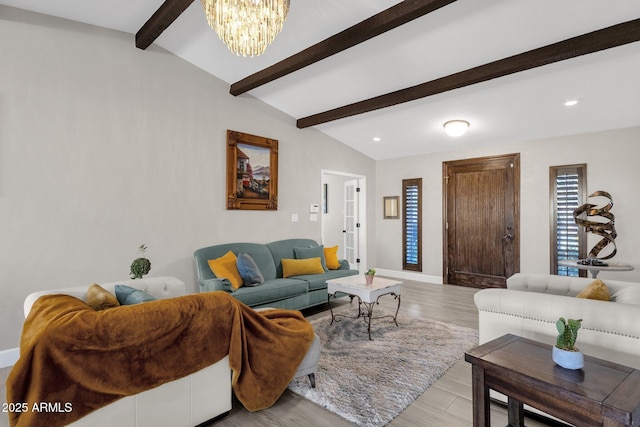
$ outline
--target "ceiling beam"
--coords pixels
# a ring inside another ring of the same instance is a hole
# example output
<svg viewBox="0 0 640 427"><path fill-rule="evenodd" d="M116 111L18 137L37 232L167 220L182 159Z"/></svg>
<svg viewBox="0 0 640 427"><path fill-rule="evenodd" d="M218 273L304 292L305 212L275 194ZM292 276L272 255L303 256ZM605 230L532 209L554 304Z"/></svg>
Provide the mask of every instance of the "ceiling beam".
<svg viewBox="0 0 640 427"><path fill-rule="evenodd" d="M135 43L136 47L144 50L150 46L162 33L167 28L171 25L194 0L166 0L141 28L135 35Z"/></svg>
<svg viewBox="0 0 640 427"><path fill-rule="evenodd" d="M640 19L636 19L562 41L479 66L414 86L389 93L306 117L297 120L297 128L305 128L388 107L471 85L515 73L588 54L634 42L640 41Z"/></svg>
<svg viewBox="0 0 640 427"><path fill-rule="evenodd" d="M242 94L333 55L352 47L411 21L456 1L457 0L405 0L391 7L308 48L273 65L251 75L231 85L230 93L235 96Z"/></svg>

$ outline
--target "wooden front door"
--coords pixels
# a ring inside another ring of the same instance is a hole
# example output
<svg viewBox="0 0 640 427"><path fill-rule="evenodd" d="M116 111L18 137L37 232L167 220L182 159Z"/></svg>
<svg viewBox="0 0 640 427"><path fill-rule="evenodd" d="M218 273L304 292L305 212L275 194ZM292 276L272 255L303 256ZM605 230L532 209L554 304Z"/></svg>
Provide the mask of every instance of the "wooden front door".
<svg viewBox="0 0 640 427"><path fill-rule="evenodd" d="M489 287L506 287L506 279L519 270L519 207L520 169L519 154L507 155L447 162L443 162L444 192L443 198L444 238L444 283L482 288Z"/></svg>

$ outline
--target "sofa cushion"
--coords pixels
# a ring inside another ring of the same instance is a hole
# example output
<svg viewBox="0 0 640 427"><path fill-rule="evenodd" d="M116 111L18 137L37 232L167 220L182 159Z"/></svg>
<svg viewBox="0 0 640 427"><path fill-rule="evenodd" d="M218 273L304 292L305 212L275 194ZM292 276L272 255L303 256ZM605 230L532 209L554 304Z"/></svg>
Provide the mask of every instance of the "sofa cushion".
<svg viewBox="0 0 640 427"><path fill-rule="evenodd" d="M310 274L323 274L325 271L322 266L320 257L314 257L316 258L298 259L282 259L283 277L287 278L292 276L296 276Z"/></svg>
<svg viewBox="0 0 640 427"><path fill-rule="evenodd" d="M627 304L631 304L640 305L640 286L634 285L620 290L612 295L611 300L618 303Z"/></svg>
<svg viewBox="0 0 640 427"><path fill-rule="evenodd" d="M332 247L324 247L324 253L326 261L326 265L329 270L336 270L340 268L340 262L337 255L339 247L337 245Z"/></svg>
<svg viewBox="0 0 640 427"><path fill-rule="evenodd" d="M232 295L245 304L251 306L266 304L274 301L278 301L306 294L308 291L308 285L305 281L293 279L276 279L265 281L262 285L255 287L243 287L233 292Z"/></svg>
<svg viewBox="0 0 640 427"><path fill-rule="evenodd" d="M86 303L93 309L97 311L106 309L111 308L118 307L120 304L117 298L98 284L93 283L89 287L87 293L86 299Z"/></svg>
<svg viewBox="0 0 640 427"><path fill-rule="evenodd" d="M116 297L121 305L131 305L155 300L157 299L145 291L121 284L117 284L114 288L115 288Z"/></svg>
<svg viewBox="0 0 640 427"><path fill-rule="evenodd" d="M232 251L228 251L226 254L219 258L208 260L209 265L216 277L228 279L231 283L233 289L239 289L243 284L243 280L238 271L237 264L237 257Z"/></svg>
<svg viewBox="0 0 640 427"><path fill-rule="evenodd" d="M255 286L260 285L264 283L264 279L258 267L255 262L248 253L241 253L243 254L238 254L236 262L238 271L243 281L243 286Z"/></svg>
<svg viewBox="0 0 640 427"><path fill-rule="evenodd" d="M272 260L274 263L276 270L276 277L281 278L283 277L282 266L281 259L296 259L294 247L305 247L318 246L317 242L311 239L301 239L297 238L295 239L287 239L273 242L266 244L266 245L272 256ZM269 280L268 279L263 270L263 275L265 276L265 280Z"/></svg>
<svg viewBox="0 0 640 427"><path fill-rule="evenodd" d="M198 249L194 253L198 278L204 280L216 278L216 276L210 268L208 264L208 260L220 257L231 251L236 254L245 253L249 254L258 267L266 282L276 278L276 269L273 256L265 244L253 243L227 243ZM293 258L293 255L289 257Z"/></svg>
<svg viewBox="0 0 640 427"><path fill-rule="evenodd" d="M294 247L295 258L298 259L320 258L321 264L324 271L329 271L326 265L326 261L324 253L324 245L319 246L301 247Z"/></svg>
<svg viewBox="0 0 640 427"><path fill-rule="evenodd" d="M326 281L332 279L354 275L358 274L358 270L331 270L323 274L319 274L303 275L293 277L293 278L303 280L308 282L310 291L325 289L327 288Z"/></svg>
<svg viewBox="0 0 640 427"><path fill-rule="evenodd" d="M596 279L579 293L575 296L578 298L594 299L598 300L609 301L610 299L610 294L608 289L606 285L600 279Z"/></svg>

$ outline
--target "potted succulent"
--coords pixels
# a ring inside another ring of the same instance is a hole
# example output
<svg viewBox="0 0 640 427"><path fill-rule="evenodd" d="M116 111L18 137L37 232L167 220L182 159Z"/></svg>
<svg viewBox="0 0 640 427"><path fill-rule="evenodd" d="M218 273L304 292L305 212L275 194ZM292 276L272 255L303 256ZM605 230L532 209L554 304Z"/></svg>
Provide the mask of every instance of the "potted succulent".
<svg viewBox="0 0 640 427"><path fill-rule="evenodd" d="M371 268L365 273L365 277L366 283L367 285L371 285L373 283L373 279L376 272L376 270Z"/></svg>
<svg viewBox="0 0 640 427"><path fill-rule="evenodd" d="M147 246L143 243L139 248L138 252L141 254L141 257L135 259L132 263L130 267L130 277L133 279L139 279L141 278L150 271L151 265L150 260L143 256L146 250L147 250Z"/></svg>
<svg viewBox="0 0 640 427"><path fill-rule="evenodd" d="M552 357L555 363L562 367L569 369L581 369L584 365L584 358L583 354L575 345L579 330L581 326L582 319L575 320L571 319L566 320L562 317L555 323L559 334L556 340L556 344L553 348L552 353Z"/></svg>

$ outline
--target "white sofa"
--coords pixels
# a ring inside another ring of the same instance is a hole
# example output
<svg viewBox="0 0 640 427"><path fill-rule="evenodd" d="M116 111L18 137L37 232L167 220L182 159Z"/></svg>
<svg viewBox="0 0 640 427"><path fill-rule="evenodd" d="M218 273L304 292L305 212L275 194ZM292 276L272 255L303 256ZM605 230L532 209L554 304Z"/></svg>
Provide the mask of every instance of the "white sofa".
<svg viewBox="0 0 640 427"><path fill-rule="evenodd" d="M75 427L143 427L160 426L193 427L230 411L232 406L231 374L227 357L193 374L132 396L128 396L91 413L69 425ZM147 292L158 299L169 298L184 295L186 291L185 283L174 277L154 277L134 280L127 280L99 285L115 295L115 284L124 284ZM30 311L32 304L41 296L51 294L69 294L85 301L88 286L83 286L42 291L28 295L24 303L25 318Z"/></svg>
<svg viewBox="0 0 640 427"><path fill-rule="evenodd" d="M559 317L582 319L582 327L578 335L577 345L585 354L640 369L640 283L636 283L603 279L613 297L611 301L592 300L574 297L595 279L590 278L567 277L545 274L528 274L518 273L507 279L507 289L485 289L475 293L475 303L479 312L479 340L481 344L509 333L554 345L557 334L555 323Z"/></svg>
<svg viewBox="0 0 640 427"><path fill-rule="evenodd" d="M126 397L93 412L71 424L72 427L154 427L158 426L193 427L227 414L232 408L231 374L228 355L214 364L186 377L173 381L135 395ZM186 294L186 286L182 281L174 277L151 277L133 280L126 280L110 283L100 283L101 287L115 295L115 284L124 284L147 292L158 299L172 298ZM310 386L315 388L315 375L322 345L316 333L314 340L293 377L309 376ZM24 313L26 318L34 302L43 295L56 294L72 295L86 302L87 286L54 289L36 292L28 295L24 302Z"/></svg>

